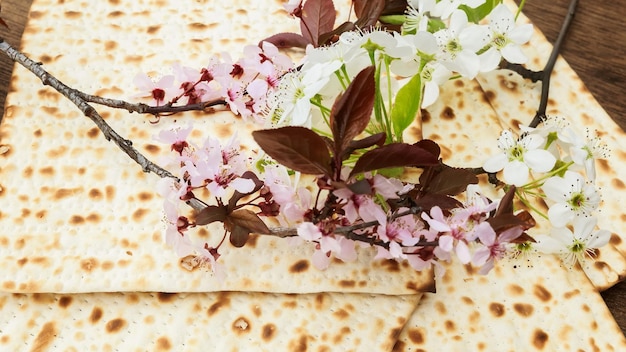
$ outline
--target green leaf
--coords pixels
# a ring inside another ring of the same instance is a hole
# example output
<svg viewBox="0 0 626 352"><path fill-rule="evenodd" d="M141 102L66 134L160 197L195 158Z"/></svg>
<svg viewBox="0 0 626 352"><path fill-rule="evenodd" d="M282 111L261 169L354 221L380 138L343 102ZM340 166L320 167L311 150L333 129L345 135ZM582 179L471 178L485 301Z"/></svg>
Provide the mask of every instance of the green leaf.
<svg viewBox="0 0 626 352"><path fill-rule="evenodd" d="M388 15L384 16L380 16L379 20L384 23L388 24L397 25L401 25L405 23L406 17L405 15Z"/></svg>
<svg viewBox="0 0 626 352"><path fill-rule="evenodd" d="M498 4L502 3L502 0L488 0L483 4L475 8L471 8L466 5L459 6L459 9L463 10L467 15L469 21L471 22L478 23L484 18L491 13L491 12Z"/></svg>
<svg viewBox="0 0 626 352"><path fill-rule="evenodd" d="M391 121L396 140L402 141L402 134L405 129L409 127L414 120L419 110L422 99L422 86L420 74L417 74L397 92L396 98L391 110Z"/></svg>
<svg viewBox="0 0 626 352"><path fill-rule="evenodd" d="M260 130L252 132L252 136L259 146L271 157L281 164L293 170L308 174L318 175L323 174L329 176L331 175L331 157L324 139L311 130L303 127L291 126L276 129Z"/></svg>
<svg viewBox="0 0 626 352"><path fill-rule="evenodd" d="M441 20L436 18L432 18L428 20L427 30L431 33L434 33L438 31L447 27L445 23Z"/></svg>

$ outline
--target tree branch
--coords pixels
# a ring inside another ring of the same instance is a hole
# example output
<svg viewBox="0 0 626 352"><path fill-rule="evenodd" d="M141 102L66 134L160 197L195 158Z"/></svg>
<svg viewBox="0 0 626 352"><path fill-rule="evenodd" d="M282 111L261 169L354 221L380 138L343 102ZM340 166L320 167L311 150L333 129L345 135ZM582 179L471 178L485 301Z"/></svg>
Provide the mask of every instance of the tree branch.
<svg viewBox="0 0 626 352"><path fill-rule="evenodd" d="M218 99L201 103L176 106L169 104L158 106L152 106L141 103L136 104L127 102L126 101L101 97L84 93L76 90L74 90L76 95L86 102L93 103L119 109L123 109L132 112L136 112L140 114L151 114L156 116L160 114L168 113L172 114L189 111L206 111L208 108L220 105L226 105L226 101L222 99Z"/></svg>
<svg viewBox="0 0 626 352"><path fill-rule="evenodd" d="M546 113L550 84L550 80L552 72L560 51L560 48L564 41L572 21L575 15L578 0L571 0L567 13L548 61L543 70L541 99L540 100L540 104L535 116L529 125L529 127L537 127L542 120L546 118Z"/></svg>
<svg viewBox="0 0 626 352"><path fill-rule="evenodd" d="M40 63L35 62L19 51L10 46L4 39L0 38L0 51L3 51L10 58L30 71L40 79L44 85L47 85L53 88L72 102L82 111L84 115L90 118L102 132L108 141L112 140L117 146L133 160L142 167L143 172L151 172L162 178L168 177L177 179L178 178L167 170L155 164L133 147L131 141L120 136L101 116L95 109L84 100L79 92L63 83L43 69Z"/></svg>
<svg viewBox="0 0 626 352"><path fill-rule="evenodd" d="M530 70L522 65L510 63L504 60L500 63L499 68L506 69L516 72L525 79L529 79L533 82L542 81L542 88L540 102L538 109L533 119L528 127L537 127L546 117L546 112L549 94L551 76L562 45L564 41L572 21L575 15L578 0L571 0L567 13L552 51L547 63L541 71L536 71Z"/></svg>

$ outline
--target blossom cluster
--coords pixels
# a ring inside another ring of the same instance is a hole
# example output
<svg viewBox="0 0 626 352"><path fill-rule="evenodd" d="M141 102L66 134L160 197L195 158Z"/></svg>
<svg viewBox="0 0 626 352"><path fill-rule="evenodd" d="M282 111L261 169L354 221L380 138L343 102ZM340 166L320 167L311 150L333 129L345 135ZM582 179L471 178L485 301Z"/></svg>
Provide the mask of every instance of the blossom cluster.
<svg viewBox="0 0 626 352"><path fill-rule="evenodd" d="M325 205L316 204L310 191L289 176L287 168L267 160L260 179L244 176L260 161L243 154L234 138L224 145L210 136L199 146L188 139L190 128L162 131L157 139L172 146L171 165L180 164L179 180L161 179L159 190L164 199L167 228L166 243L174 248L179 256L194 254L213 267L219 257L219 250L224 238L219 244L200 241L188 232L197 225L187 214L183 204L191 199L199 200L208 193L214 204L202 203L207 207L217 207L231 202L234 194L245 194L250 196L243 206L257 208L261 218L295 228L299 239L315 243L316 249L311 261L318 269L325 269L333 257L345 261L356 260L358 247L373 247L377 252L376 259L406 260L416 271L429 268L440 260L450 260L454 254L465 264L470 263L483 268L480 272L489 272L495 261L504 257L509 243L521 235L522 227L511 227L498 236L487 220L499 204L480 195L478 185L469 185L465 197L468 201L448 210L435 205L427 211L421 209L413 210L405 206L392 206L416 186L378 173L361 179L371 188L371 192L364 194L344 187L336 188L328 187ZM332 201L330 208L339 209L332 216L324 217L316 222L313 218ZM262 186L256 188L253 180L257 180Z"/></svg>
<svg viewBox="0 0 626 352"><path fill-rule="evenodd" d="M282 53L272 44L264 41L261 46L249 45L244 48L242 57L235 61L227 52L211 57L207 66L200 69L183 66L176 62L173 67L173 75L162 76L156 83L146 73L140 73L134 77L135 86L141 91L135 96L149 98L155 106L171 105L186 105L218 101L223 100L233 113L245 118L262 116L267 106L266 100L269 93L277 88L280 82L280 77L294 68L294 63L289 57Z"/></svg>
<svg viewBox="0 0 626 352"><path fill-rule="evenodd" d="M502 152L485 161L483 171L500 177L507 193L501 200L483 197L477 178L470 170L452 169L439 160L439 147L432 141L404 144L402 134L422 109L437 101L442 83L461 77L470 79L499 67L501 59L518 65L527 61L520 47L531 38L532 25L515 23L515 16L505 5L495 5L479 17L488 4L483 0L409 0L405 13L380 19L381 23L399 26L395 31L383 26L337 31L324 44L320 38L310 38L302 61L297 65L269 41L245 48L243 57L235 61L227 54L213 57L207 66L198 70L175 65L173 75L163 77L156 83L142 73L135 78L138 88L159 107L222 101L233 113L259 123L269 134L254 137L266 154L245 155L234 136L225 144L209 136L201 145L188 139L192 126L164 131L156 138L172 148L169 165L177 170L178 180L163 180L159 188L164 200L167 224L166 241L181 256L193 254L214 268L226 237L236 248L244 245L251 232L277 236L279 230L266 224L279 224L293 232L280 235L314 243L313 263L320 269L326 268L333 257L346 261L355 260L361 247L377 251L376 259L406 260L415 270L423 270L455 256L464 264L474 264L484 274L509 253L533 250L561 254L580 261L608 242L609 232L597 229L594 213L601 200L595 185L595 158L607 157L604 145L596 138L586 139L560 120L548 119L538 128L523 127L520 138L505 130L497 142ZM223 223L223 237L213 243L194 238L188 230L216 222ZM529 235L526 231L533 226L528 210L551 221L552 234ZM423 171L419 183L402 180L392 168L418 167ZM305 22L308 2L290 1L284 6L289 14ZM200 205L192 216L181 209L192 201ZM512 213L511 193L525 206ZM278 150L298 157L298 162L276 156ZM543 213L537 204L545 201L550 207ZM306 181L317 186L315 191L302 185ZM384 161L373 161L384 154Z"/></svg>
<svg viewBox="0 0 626 352"><path fill-rule="evenodd" d="M563 119L548 116L538 128L531 128L520 126L523 135L516 139L511 131L504 131L499 138L498 145L502 152L486 160L483 168L488 172L502 172L503 182L517 186L518 195L529 207L533 197L538 197L549 206L547 214L537 211L540 215L549 220L551 227L551 234L539 234L534 236L536 243L523 249L527 250L533 249L546 253L561 253L570 265L575 261L584 261L585 256L594 256L594 249L607 245L611 234L605 230L596 230L597 219L594 214L600 205L601 195L595 184L596 172L595 163L597 159L607 158L609 151L598 137L591 137L588 130L586 137L582 137L580 133Z"/></svg>

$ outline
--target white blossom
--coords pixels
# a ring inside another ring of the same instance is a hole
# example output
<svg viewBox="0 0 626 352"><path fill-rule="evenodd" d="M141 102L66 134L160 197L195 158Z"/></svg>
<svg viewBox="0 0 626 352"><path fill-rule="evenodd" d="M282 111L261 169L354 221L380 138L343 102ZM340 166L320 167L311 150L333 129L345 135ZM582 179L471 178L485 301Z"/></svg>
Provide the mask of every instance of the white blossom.
<svg viewBox="0 0 626 352"><path fill-rule="evenodd" d="M534 237L536 241L534 248L543 253L553 253L562 255L566 264L571 265L576 261L582 264L587 257L592 258L595 254L595 249L604 246L609 242L611 235L609 231L605 230L596 230L597 218L593 217L579 217L574 220L573 225L573 231L566 227L553 227L550 235L538 235Z"/></svg>
<svg viewBox="0 0 626 352"><path fill-rule="evenodd" d="M584 178L580 174L570 171L566 171L563 177L556 176L547 179L542 188L545 193L547 198L555 203L550 206L548 213L549 220L554 226L559 227L565 226L569 222L578 216L591 216L592 212L598 208L600 201L600 195L593 185L585 182Z"/></svg>
<svg viewBox="0 0 626 352"><path fill-rule="evenodd" d="M501 4L493 9L489 17L489 32L490 48L485 52L480 55L482 62L481 71L486 72L495 69L498 65L502 57L509 62L519 64L527 63L527 58L521 49L521 45L528 42L533 32L533 28L532 24L526 24L516 25L513 13L505 5Z"/></svg>
<svg viewBox="0 0 626 352"><path fill-rule="evenodd" d="M477 75L481 67L480 59L476 53L487 44L488 35L486 27L477 25L468 25L468 19L466 13L460 10L456 10L451 15L449 27L438 31L435 34L440 50L438 57L442 64L452 71L456 71L463 76L472 79Z"/></svg>
<svg viewBox="0 0 626 352"><path fill-rule="evenodd" d="M534 134L526 134L520 140L516 140L510 131L503 131L498 141L498 146L503 152L488 159L483 166L484 170L488 172L497 172L503 169L503 174L504 182L517 186L522 186L528 182L530 169L537 172L546 172L551 170L556 163L556 159L548 150L540 149L544 144L545 140L541 136Z"/></svg>

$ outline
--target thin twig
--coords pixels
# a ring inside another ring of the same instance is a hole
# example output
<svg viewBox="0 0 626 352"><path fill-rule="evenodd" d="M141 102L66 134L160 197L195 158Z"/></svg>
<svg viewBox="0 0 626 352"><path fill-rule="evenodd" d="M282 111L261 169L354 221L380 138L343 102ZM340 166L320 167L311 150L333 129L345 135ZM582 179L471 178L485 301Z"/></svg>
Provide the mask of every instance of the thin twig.
<svg viewBox="0 0 626 352"><path fill-rule="evenodd" d="M571 23L575 15L578 0L571 0L567 13L548 61L543 70L541 99L540 104L535 116L529 125L531 127L537 127L541 121L545 119L550 86L550 80L553 69L559 54L561 45L563 44Z"/></svg>
<svg viewBox="0 0 626 352"><path fill-rule="evenodd" d="M102 132L108 141L112 141L125 153L133 160L142 167L143 172L151 172L163 178L167 177L178 179L172 173L152 162L132 146L132 141L126 139L122 137L103 119L101 115L78 94L76 90L71 88L63 83L43 69L41 65L14 48L0 37L0 50L6 53L9 58L18 63L30 71L41 80L44 85L50 86L67 98L73 103L82 111L84 115L90 118Z"/></svg>
<svg viewBox="0 0 626 352"><path fill-rule="evenodd" d="M543 71L537 71L531 70L527 68L520 64L511 63L503 59L498 67L502 69L507 69L513 71L517 73L525 79L529 79L533 82L541 81L543 78Z"/></svg>
<svg viewBox="0 0 626 352"><path fill-rule="evenodd" d="M189 111L205 111L209 108L220 105L226 105L226 101L222 99L218 99L201 103L175 106L168 104L160 106L152 106L141 103L134 104L121 100L106 98L88 94L75 90L75 94L77 95L86 102L93 103L119 109L123 109L132 112L136 112L142 114L149 114L156 115L168 113L177 113Z"/></svg>

